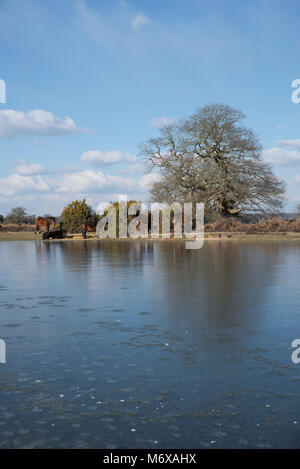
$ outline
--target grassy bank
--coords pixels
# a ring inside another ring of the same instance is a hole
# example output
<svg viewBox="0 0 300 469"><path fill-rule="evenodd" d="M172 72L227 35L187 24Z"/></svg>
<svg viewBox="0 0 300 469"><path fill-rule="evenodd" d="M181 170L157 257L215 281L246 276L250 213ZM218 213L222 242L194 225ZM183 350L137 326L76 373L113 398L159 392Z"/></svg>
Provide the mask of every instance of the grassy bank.
<svg viewBox="0 0 300 469"><path fill-rule="evenodd" d="M3 241L38 241L42 240L42 234L36 234L33 232L24 232L20 231L16 232L12 232L6 231L8 232L0 232L0 242ZM83 240L81 234L69 234L66 239L60 240L54 240L57 241L62 241L64 242L70 240ZM88 239L97 239L96 234L93 233L89 233L89 235Z"/></svg>
<svg viewBox="0 0 300 469"><path fill-rule="evenodd" d="M237 240L241 241L246 240L263 240L286 241L300 241L300 233L295 233L291 232L287 233L278 232L272 233L255 234L236 232L211 232L209 233L205 233L205 240L210 241L226 241ZM0 232L0 241L42 241L42 234L34 234L34 232ZM88 240L83 240L81 234L76 234L68 235L66 239L60 240L44 241L47 242L57 242L80 241L84 242L98 239L95 233L88 233ZM173 242L178 241L175 239L160 239L154 241L164 242L168 241ZM124 240L120 239L121 243Z"/></svg>

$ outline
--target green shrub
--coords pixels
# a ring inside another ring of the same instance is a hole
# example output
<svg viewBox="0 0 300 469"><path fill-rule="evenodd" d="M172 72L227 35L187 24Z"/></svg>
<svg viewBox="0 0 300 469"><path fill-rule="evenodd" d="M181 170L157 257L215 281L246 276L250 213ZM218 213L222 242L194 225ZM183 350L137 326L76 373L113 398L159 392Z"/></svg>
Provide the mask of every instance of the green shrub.
<svg viewBox="0 0 300 469"><path fill-rule="evenodd" d="M87 204L85 199L80 201L76 200L72 202L63 209L61 216L61 221L63 228L68 230L70 232L81 232L81 224L87 221L96 221L97 218L92 208Z"/></svg>

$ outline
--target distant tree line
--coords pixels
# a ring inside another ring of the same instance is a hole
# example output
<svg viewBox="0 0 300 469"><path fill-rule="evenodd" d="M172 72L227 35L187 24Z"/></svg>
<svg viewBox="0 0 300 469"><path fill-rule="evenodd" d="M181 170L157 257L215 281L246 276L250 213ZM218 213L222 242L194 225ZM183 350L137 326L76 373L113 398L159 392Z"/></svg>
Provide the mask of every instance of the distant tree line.
<svg viewBox="0 0 300 469"><path fill-rule="evenodd" d="M28 215L25 208L21 206L19 206L11 209L9 213L5 216L1 214L0 215L0 223L9 224L33 224L35 223L36 215ZM46 213L45 217L49 216Z"/></svg>
<svg viewBox="0 0 300 469"><path fill-rule="evenodd" d="M11 209L7 216L0 215L0 222L10 224L30 224L34 223L35 217L34 215L28 215L26 212L25 208L21 206L19 206Z"/></svg>

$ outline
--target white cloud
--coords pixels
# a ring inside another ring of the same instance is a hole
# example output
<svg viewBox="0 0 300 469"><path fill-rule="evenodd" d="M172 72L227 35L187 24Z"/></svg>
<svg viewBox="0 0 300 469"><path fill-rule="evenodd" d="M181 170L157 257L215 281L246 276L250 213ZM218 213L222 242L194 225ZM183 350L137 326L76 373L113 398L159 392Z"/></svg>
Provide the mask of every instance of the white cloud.
<svg viewBox="0 0 300 469"><path fill-rule="evenodd" d="M157 128L161 128L161 127L173 124L175 121L171 118L163 116L162 117L158 117L153 119L150 123L151 126Z"/></svg>
<svg viewBox="0 0 300 469"><path fill-rule="evenodd" d="M70 117L60 118L47 111L36 109L38 110L32 110L27 113L14 110L0 110L0 138L12 137L21 135L40 136L56 136L69 135L81 132L86 132L86 130L78 128Z"/></svg>
<svg viewBox="0 0 300 469"><path fill-rule="evenodd" d="M139 182L139 186L142 191L145 192L149 191L149 190L153 184L153 183L157 182L161 179L161 175L157 173L148 173L146 174L140 178Z"/></svg>
<svg viewBox="0 0 300 469"><path fill-rule="evenodd" d="M279 146L294 150L296 150L300 151L300 139L296 139L292 140L281 140L277 141L277 145L279 145Z"/></svg>
<svg viewBox="0 0 300 469"><path fill-rule="evenodd" d="M59 182L59 185L55 191L62 192L78 192L91 193L107 191L108 189L113 190L118 188L125 190L132 190L135 184L133 180L106 174L100 171L86 170L65 174Z"/></svg>
<svg viewBox="0 0 300 469"><path fill-rule="evenodd" d="M119 151L115 150L106 152L102 152L98 150L94 150L92 151L88 151L82 154L81 159L82 161L98 166L110 164L114 164L119 163L124 161L129 162L136 162L137 160L136 156L132 155L128 153L123 153Z"/></svg>
<svg viewBox="0 0 300 469"><path fill-rule="evenodd" d="M147 17L144 13L140 12L139 12L131 19L130 24L131 28L136 32L142 28L144 26L148 24L151 24L152 22L149 17Z"/></svg>
<svg viewBox="0 0 300 469"><path fill-rule="evenodd" d="M125 175L126 174L132 174L136 175L139 174L143 174L145 171L145 166L141 164L138 163L127 166L126 168L119 170L117 174Z"/></svg>
<svg viewBox="0 0 300 469"><path fill-rule="evenodd" d="M37 163L19 162L16 167L14 171L18 174L23 175L32 175L36 174L36 175L40 174L45 173L45 169L41 164Z"/></svg>
<svg viewBox="0 0 300 469"><path fill-rule="evenodd" d="M282 148L276 147L269 149L262 152L263 157L265 161L270 163L279 165L283 165L300 162L300 151L287 150Z"/></svg>
<svg viewBox="0 0 300 469"><path fill-rule="evenodd" d="M262 153L263 157L267 162L278 165L292 165L300 163L300 139L296 139L292 140L280 140L276 142L277 146L263 151Z"/></svg>
<svg viewBox="0 0 300 469"><path fill-rule="evenodd" d="M137 181L129 178L105 174L101 171L85 170L83 171L74 171L67 173L63 173L55 178L46 177L41 175L34 175L14 174L8 177L0 179L0 195L3 196L19 195L29 193L34 194L38 192L47 192L52 194L67 193L73 194L74 193L100 193L104 191L116 191L121 190L124 192L133 190L137 186Z"/></svg>
<svg viewBox="0 0 300 469"><path fill-rule="evenodd" d="M123 176L92 169L80 170L69 168L51 173L38 163L32 163L20 162L12 175L0 179L0 191L1 211L9 211L12 206L24 205L29 213L42 214L47 212L58 215L65 205L73 200L85 198L93 207L97 207L100 202L115 200L119 200L119 194L127 194L128 199L143 200L151 186L160 176L154 173L140 175L136 172Z"/></svg>
<svg viewBox="0 0 300 469"><path fill-rule="evenodd" d="M46 179L41 176L26 176L18 174L14 174L8 177L0 179L0 195L5 196L11 196L19 194L38 192L46 192L51 190L51 185Z"/></svg>

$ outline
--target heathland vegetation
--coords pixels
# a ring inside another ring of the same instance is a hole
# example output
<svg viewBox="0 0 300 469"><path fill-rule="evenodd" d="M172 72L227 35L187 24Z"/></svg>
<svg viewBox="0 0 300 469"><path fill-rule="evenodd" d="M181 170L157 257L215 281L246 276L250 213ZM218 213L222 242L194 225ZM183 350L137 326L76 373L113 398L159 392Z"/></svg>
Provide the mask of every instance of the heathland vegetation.
<svg viewBox="0 0 300 469"><path fill-rule="evenodd" d="M205 223L204 229L206 233L217 232L256 234L285 233L300 233L300 205L297 212L291 216L284 214L279 214L275 217L271 216L266 216L256 219L251 216L237 217L238 216L224 217L220 216L209 222ZM66 206L62 212L61 216L56 217L57 224L70 233L81 233L82 229L81 227L83 222L96 222L102 218L107 212L105 209L102 216L97 215L87 203L85 199L74 201ZM27 216L27 218L23 218L17 224L16 219L0 217L0 233L19 232L34 232L34 222L35 216ZM113 202L116 212L117 228L118 226L119 202ZM136 201L132 200L128 202L128 207ZM11 212L16 213L13 208ZM118 228L117 233L118 238Z"/></svg>

